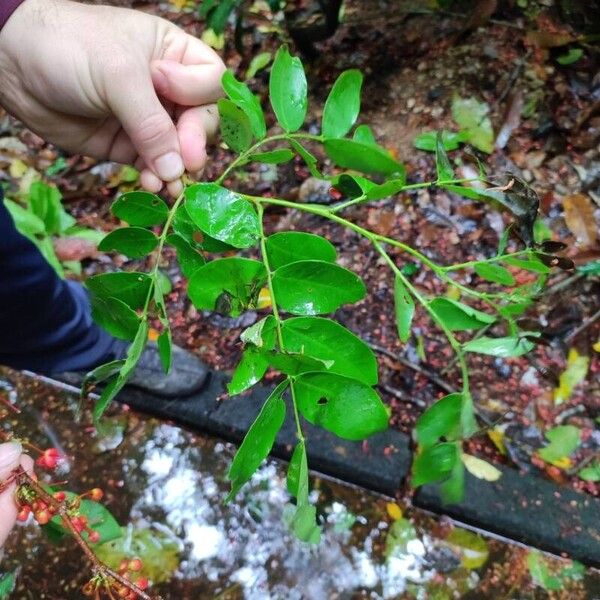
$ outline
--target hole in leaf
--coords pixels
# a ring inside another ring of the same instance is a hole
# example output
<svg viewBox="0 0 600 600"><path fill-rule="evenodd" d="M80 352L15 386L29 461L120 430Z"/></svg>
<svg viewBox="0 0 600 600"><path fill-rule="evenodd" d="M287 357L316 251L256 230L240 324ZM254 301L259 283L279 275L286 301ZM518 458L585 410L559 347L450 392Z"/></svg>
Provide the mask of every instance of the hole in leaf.
<svg viewBox="0 0 600 600"><path fill-rule="evenodd" d="M317 402L318 405L326 405L328 402L327 398L323 397L321 397Z"/></svg>

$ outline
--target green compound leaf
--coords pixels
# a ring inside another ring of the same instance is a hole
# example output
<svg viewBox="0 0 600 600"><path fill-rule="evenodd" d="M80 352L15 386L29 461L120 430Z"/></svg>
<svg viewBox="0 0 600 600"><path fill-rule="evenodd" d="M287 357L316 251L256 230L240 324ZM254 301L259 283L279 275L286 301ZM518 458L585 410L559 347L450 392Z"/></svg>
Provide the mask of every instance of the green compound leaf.
<svg viewBox="0 0 600 600"><path fill-rule="evenodd" d="M323 144L327 154L334 162L338 167L353 169L361 172L388 175L398 175L405 176L405 170L404 166L396 161L386 150L379 146L367 143L346 139L326 139Z"/></svg>
<svg viewBox="0 0 600 600"><path fill-rule="evenodd" d="M303 353L313 358L327 362L331 361L328 371L361 381L368 385L375 385L378 381L378 367L376 358L372 351L363 341L350 331L335 321L319 317L298 317L285 320L282 324L283 347L289 352Z"/></svg>
<svg viewBox="0 0 600 600"><path fill-rule="evenodd" d="M250 90L246 84L236 80L234 76L230 71L226 71L223 75L222 80L222 85L225 92L232 102L239 106L249 119L254 136L259 140L263 139L266 135L266 126L263 111L259 100Z"/></svg>
<svg viewBox="0 0 600 600"><path fill-rule="evenodd" d="M292 133L298 130L304 122L307 110L307 82L302 63L299 58L290 56L287 46L281 46L278 51L271 69L269 89L271 103L278 122L286 132Z"/></svg>
<svg viewBox="0 0 600 600"><path fill-rule="evenodd" d="M147 229L139 227L127 227L112 231L104 237L98 246L98 250L104 252L115 251L125 255L131 258L140 258L145 256L154 250L158 244L158 239L155 234Z"/></svg>
<svg viewBox="0 0 600 600"><path fill-rule="evenodd" d="M314 315L332 312L344 304L356 302L364 297L366 293L365 285L359 277L351 271L332 263L315 260L305 260L282 266L274 272L272 281L275 295L278 305L284 310L296 315Z"/></svg>
<svg viewBox="0 0 600 600"><path fill-rule="evenodd" d="M484 152L489 153L493 152L494 135L491 122L488 115L489 111L489 106L484 102L480 102L473 98L462 99L456 95L452 103L452 113L454 119L461 129L465 130L468 136L468 141L474 146Z"/></svg>
<svg viewBox="0 0 600 600"><path fill-rule="evenodd" d="M479 263L474 266L475 272L482 278L487 281L500 284L506 286L514 286L516 283L514 276L505 268L492 263Z"/></svg>
<svg viewBox="0 0 600 600"><path fill-rule="evenodd" d="M429 303L429 307L433 310L438 318L452 331L476 329L480 328L495 322L496 318L492 315L478 310L460 302L447 298L439 297L434 299Z"/></svg>
<svg viewBox="0 0 600 600"><path fill-rule="evenodd" d="M261 288L266 281L267 274L263 263L255 260L237 257L213 260L197 270L189 281L188 290L188 296L196 308L216 311L236 316L253 304Z"/></svg>
<svg viewBox="0 0 600 600"><path fill-rule="evenodd" d="M147 274L139 272L116 272L114 273L107 273L93 276L86 280L86 285L91 292L97 296L104 298L113 297L122 301L134 310L143 307L148 296L152 282L151 278Z"/></svg>
<svg viewBox="0 0 600 600"><path fill-rule="evenodd" d="M354 124L360 112L360 96L363 77L360 71L353 69L343 72L336 80L325 103L322 122L322 132L325 137L334 138L344 137L350 130Z"/></svg>
<svg viewBox="0 0 600 600"><path fill-rule="evenodd" d="M163 224L168 216L169 208L161 198L154 194L148 192L138 191L133 191L122 194L113 204L110 211L118 218L128 223L129 225L139 227L148 227Z"/></svg>
<svg viewBox="0 0 600 600"><path fill-rule="evenodd" d="M459 449L457 443L443 443L424 449L418 453L413 462L412 469L412 478L411 482L414 488L430 483L442 481L450 476L455 466L456 462L460 462Z"/></svg>
<svg viewBox="0 0 600 600"><path fill-rule="evenodd" d="M231 490L225 501L231 501L242 487L252 476L267 457L273 446L276 437L284 421L286 412L285 401L281 398L289 383L287 380L278 385L266 401L256 419L248 431L234 458L228 474L228 478L232 484Z"/></svg>
<svg viewBox="0 0 600 600"><path fill-rule="evenodd" d="M542 448L538 451L539 456L545 461L551 463L571 455L577 448L581 441L581 433L580 429L572 425L561 425L553 428L546 432L546 437L550 443L546 447Z"/></svg>
<svg viewBox="0 0 600 600"><path fill-rule="evenodd" d="M186 188L185 193L186 202L185 206L193 223L209 236L238 248L247 248L256 244L260 234L260 226L258 217L252 205L244 198L214 183L199 183Z"/></svg>
<svg viewBox="0 0 600 600"><path fill-rule="evenodd" d="M260 381L265 374L269 366L269 362L264 353L253 347L245 349L239 362L228 385L228 393L232 395L236 395L245 391Z"/></svg>
<svg viewBox="0 0 600 600"><path fill-rule="evenodd" d="M177 251L177 257L179 265L184 276L189 280L195 272L206 263L204 257L183 237L176 233L172 233L166 239L167 243L173 246Z"/></svg>
<svg viewBox="0 0 600 600"><path fill-rule="evenodd" d="M436 138L436 161L437 181L448 181L454 179L454 172L445 149L442 138L439 132Z"/></svg>
<svg viewBox="0 0 600 600"><path fill-rule="evenodd" d="M269 236L266 241L266 248L270 266L274 270L288 264L304 260L319 260L334 263L337 257L337 253L334 246L326 239L320 236L313 234L301 232L280 232Z"/></svg>
<svg viewBox="0 0 600 600"><path fill-rule="evenodd" d="M388 411L378 395L371 387L357 380L331 373L308 373L302 375L296 380L295 388L299 411L310 423L324 428L342 438L350 440L361 440L388 427Z"/></svg>
<svg viewBox="0 0 600 600"><path fill-rule="evenodd" d="M396 324L399 337L402 342L406 343L410 336L412 322L415 310L415 305L411 295L400 278L396 276L394 282L395 312Z"/></svg>
<svg viewBox="0 0 600 600"><path fill-rule="evenodd" d="M494 338L485 336L478 339L471 340L463 345L464 351L479 353L499 357L517 357L526 354L534 348L535 344L524 337L515 336ZM523 332L529 335L539 336L538 332Z"/></svg>
<svg viewBox="0 0 600 600"><path fill-rule="evenodd" d="M355 131L353 137L354 141L370 144L377 144L375 137L371 129L368 125L363 124L358 126Z"/></svg>
<svg viewBox="0 0 600 600"><path fill-rule="evenodd" d="M278 149L271 151L251 154L248 158L248 160L267 164L280 164L288 162L294 158L295 154L289 149Z"/></svg>
<svg viewBox="0 0 600 600"><path fill-rule="evenodd" d="M458 438L460 434L460 421L463 396L459 393L453 393L444 397L437 401L431 406L418 418L415 429L416 433L416 438L422 450L435 446L443 436L448 441L452 441Z"/></svg>
<svg viewBox="0 0 600 600"><path fill-rule="evenodd" d="M97 324L115 337L126 340L133 340L137 332L140 323L140 319L136 312L119 299L112 297L104 297L92 295L91 299L92 317Z"/></svg>
<svg viewBox="0 0 600 600"><path fill-rule="evenodd" d="M226 144L234 151L238 153L244 152L251 146L253 138L253 133L251 124L249 119L245 112L229 99L218 99L218 108L220 119L220 125L221 135Z"/></svg>

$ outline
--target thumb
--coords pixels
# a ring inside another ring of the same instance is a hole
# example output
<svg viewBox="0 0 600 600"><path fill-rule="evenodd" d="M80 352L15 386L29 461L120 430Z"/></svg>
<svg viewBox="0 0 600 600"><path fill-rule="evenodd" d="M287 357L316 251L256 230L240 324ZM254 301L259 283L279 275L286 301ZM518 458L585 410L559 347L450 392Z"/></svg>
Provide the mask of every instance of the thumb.
<svg viewBox="0 0 600 600"><path fill-rule="evenodd" d="M166 182L174 181L180 178L184 171L176 128L171 118L157 97L149 70L135 69L125 69L115 77L107 88L109 105L129 137L140 156L157 177Z"/></svg>
<svg viewBox="0 0 600 600"><path fill-rule="evenodd" d="M0 494L0 547L3 545L7 537L15 522L17 513L17 506L12 494L14 487L11 485ZM22 453L22 448L20 444L13 442L0 444L0 483L10 476L11 472L15 469L19 467Z"/></svg>

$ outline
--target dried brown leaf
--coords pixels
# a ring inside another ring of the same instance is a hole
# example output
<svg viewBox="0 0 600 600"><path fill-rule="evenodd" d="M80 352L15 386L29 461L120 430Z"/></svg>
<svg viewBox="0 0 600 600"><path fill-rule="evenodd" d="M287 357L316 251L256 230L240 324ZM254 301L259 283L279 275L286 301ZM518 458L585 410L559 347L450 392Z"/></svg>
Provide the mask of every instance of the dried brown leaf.
<svg viewBox="0 0 600 600"><path fill-rule="evenodd" d="M597 240L598 234L597 227L594 216L594 208L592 202L589 197L583 194L578 193L565 197L563 201L564 217L566 223L571 232L574 234L580 247L587 248L594 246Z"/></svg>

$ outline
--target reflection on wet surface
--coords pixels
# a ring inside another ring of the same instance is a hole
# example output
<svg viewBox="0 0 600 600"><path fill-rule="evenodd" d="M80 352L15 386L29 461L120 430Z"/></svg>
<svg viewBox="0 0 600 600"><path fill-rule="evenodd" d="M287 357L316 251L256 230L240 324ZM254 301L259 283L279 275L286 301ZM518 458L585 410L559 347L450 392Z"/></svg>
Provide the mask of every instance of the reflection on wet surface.
<svg viewBox="0 0 600 600"><path fill-rule="evenodd" d="M99 441L86 421L74 425L75 396L30 379L0 372L0 393L17 402L24 412L16 418L9 416L1 422L41 446L55 445L64 449L70 459L57 476L69 479L69 488L79 491L98 485L106 490L105 503L124 527L124 538L106 545L101 554L114 559L143 552L153 580L162 582L155 589L167 599L313 600L367 598L379 599L406 598L443 600L453 598L548 598L545 588L560 583L561 590L552 592L555 598L600 598L600 579L590 572L583 579L578 570L569 570L570 563L538 557L535 585L532 579L525 549L482 537L446 522L404 509L386 498L321 478L314 479L313 499L317 501L325 535L319 547L307 546L290 537L282 517L288 500L282 464L270 460L231 505L222 503L229 487L224 477L234 452L233 446L131 412L116 410L111 435ZM79 591L88 574L79 552L71 542L50 546L36 525L20 526L7 547L4 569L20 566L19 585L12 598L69 600L82 597Z"/></svg>

